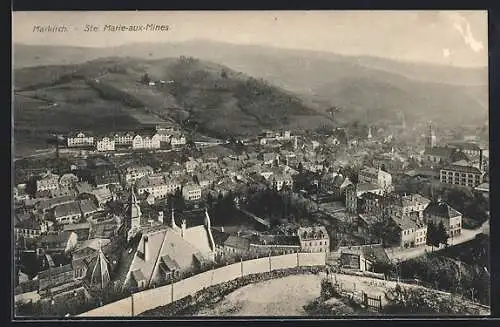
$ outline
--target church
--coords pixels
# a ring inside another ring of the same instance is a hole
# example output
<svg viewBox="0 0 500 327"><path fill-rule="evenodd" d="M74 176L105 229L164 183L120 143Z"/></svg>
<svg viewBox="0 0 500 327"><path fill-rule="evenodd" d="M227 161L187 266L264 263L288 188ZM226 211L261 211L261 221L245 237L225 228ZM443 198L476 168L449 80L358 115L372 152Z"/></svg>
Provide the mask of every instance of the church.
<svg viewBox="0 0 500 327"><path fill-rule="evenodd" d="M211 228L211 220L207 210L194 210L181 213L177 213L172 209L170 220L164 219L163 212L159 212L157 226L141 227L141 211L135 194L132 190L130 205L127 212L130 216L130 223L129 238L142 234L123 285L123 289L142 289L170 281L174 277L180 277L189 273L195 273L214 263L216 250Z"/></svg>

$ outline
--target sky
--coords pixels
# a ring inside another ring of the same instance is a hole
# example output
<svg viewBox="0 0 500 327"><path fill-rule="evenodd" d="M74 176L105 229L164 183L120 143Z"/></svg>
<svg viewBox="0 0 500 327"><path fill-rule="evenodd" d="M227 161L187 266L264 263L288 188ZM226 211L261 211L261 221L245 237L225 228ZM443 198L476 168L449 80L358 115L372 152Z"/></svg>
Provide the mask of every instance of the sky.
<svg viewBox="0 0 500 327"><path fill-rule="evenodd" d="M366 55L408 61L413 61L472 67L488 65L488 27L486 11L241 11L177 12L173 11L89 12L13 12L13 43L97 47L108 47L140 42L180 42L201 39L239 44L249 44L330 52L347 55ZM85 24L93 24L101 29L107 24L124 24L128 25L161 24L168 25L170 30L161 32L83 32ZM65 25L69 32L58 33L50 32L33 32L34 25Z"/></svg>

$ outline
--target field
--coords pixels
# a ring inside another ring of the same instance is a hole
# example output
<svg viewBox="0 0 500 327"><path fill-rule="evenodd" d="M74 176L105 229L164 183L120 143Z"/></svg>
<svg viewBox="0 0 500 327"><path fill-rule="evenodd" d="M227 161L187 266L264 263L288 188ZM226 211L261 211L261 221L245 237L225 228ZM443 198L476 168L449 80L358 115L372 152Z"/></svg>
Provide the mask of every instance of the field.
<svg viewBox="0 0 500 327"><path fill-rule="evenodd" d="M320 281L321 277L316 275L295 275L283 278L271 280L246 286L239 289L228 295L221 301L212 306L203 308L194 316L306 316L303 306L317 298L320 294Z"/></svg>

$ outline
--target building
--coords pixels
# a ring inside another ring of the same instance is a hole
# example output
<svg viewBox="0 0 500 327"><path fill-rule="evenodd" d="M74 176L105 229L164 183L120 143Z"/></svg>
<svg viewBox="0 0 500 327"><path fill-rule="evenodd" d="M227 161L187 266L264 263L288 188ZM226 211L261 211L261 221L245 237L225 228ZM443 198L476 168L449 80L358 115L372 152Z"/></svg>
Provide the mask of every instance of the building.
<svg viewBox="0 0 500 327"><path fill-rule="evenodd" d="M414 214L420 218L423 218L423 213L425 209L430 202L430 200L424 197L419 194L391 194L390 199L389 214L394 216L401 217L410 214Z"/></svg>
<svg viewBox="0 0 500 327"><path fill-rule="evenodd" d="M72 224L77 223L82 219L82 215L79 203L75 201L66 203L55 206L54 211L54 217L56 222L60 224Z"/></svg>
<svg viewBox="0 0 500 327"><path fill-rule="evenodd" d="M159 149L160 147L160 137L157 133L152 135L138 135L134 136L132 143L132 148L135 149Z"/></svg>
<svg viewBox="0 0 500 327"><path fill-rule="evenodd" d="M270 179L271 183L271 187L276 190L279 191L285 187L289 188L287 189L292 189L293 185L293 178L288 174L274 174Z"/></svg>
<svg viewBox="0 0 500 327"><path fill-rule="evenodd" d="M130 132L124 132L126 133L120 132L113 134L113 139L115 143L115 146L132 146L134 137L134 134Z"/></svg>
<svg viewBox="0 0 500 327"><path fill-rule="evenodd" d="M432 127L432 125L429 125L428 131L426 135L425 144L425 148L427 149L431 149L436 147L437 139L436 141L436 136Z"/></svg>
<svg viewBox="0 0 500 327"><path fill-rule="evenodd" d="M425 245L427 240L427 226L424 222L422 218L412 215L405 215L401 217L393 216L391 217L398 228L400 232L400 247L405 248L416 247Z"/></svg>
<svg viewBox="0 0 500 327"><path fill-rule="evenodd" d="M172 135L170 139L170 143L172 147L177 147L185 145L187 142L186 137L183 135L179 133L176 134L178 135Z"/></svg>
<svg viewBox="0 0 500 327"><path fill-rule="evenodd" d="M424 218L426 223L432 222L436 227L442 222L450 238L460 235L462 230L462 214L444 202L439 200L435 202L430 203L424 211Z"/></svg>
<svg viewBox="0 0 500 327"><path fill-rule="evenodd" d="M431 148L427 148L424 152L424 160L426 164L434 166L446 164L452 161L455 153L456 149L448 147L433 147Z"/></svg>
<svg viewBox="0 0 500 327"><path fill-rule="evenodd" d="M67 143L68 147L92 147L94 144L94 137L87 133L79 132L78 132L70 134L67 138Z"/></svg>
<svg viewBox="0 0 500 327"><path fill-rule="evenodd" d="M301 251L301 246L300 237L293 235L261 235L256 237L257 239L251 240L250 247L250 253L257 256L280 255L296 253Z"/></svg>
<svg viewBox="0 0 500 327"><path fill-rule="evenodd" d="M96 147L97 151L114 151L115 149L115 142L114 138L109 137L105 136L106 137L100 137L96 139Z"/></svg>
<svg viewBox="0 0 500 327"><path fill-rule="evenodd" d="M148 176L153 174L154 172L153 168L149 166L140 166L134 165L126 168L125 173L125 181L127 184L131 184L144 177L144 176Z"/></svg>
<svg viewBox="0 0 500 327"><path fill-rule="evenodd" d="M323 226L316 226L312 227L300 227L297 232L297 234L300 240L301 248L303 252L330 252L330 241L329 236L325 227Z"/></svg>
<svg viewBox="0 0 500 327"><path fill-rule="evenodd" d="M380 169L370 168L372 167L367 167L359 171L358 176L359 183L365 183L377 185L380 189L385 190L390 190L392 187L392 175Z"/></svg>
<svg viewBox="0 0 500 327"><path fill-rule="evenodd" d="M234 235L229 235L227 239L224 241L223 246L223 250L224 256L240 256L245 255L249 253L250 245L250 240L247 240L249 239Z"/></svg>
<svg viewBox="0 0 500 327"><path fill-rule="evenodd" d="M359 183L357 184L350 184L345 187L346 201L346 211L354 214L358 213L361 203L359 203L359 199L363 194L368 193L373 193L379 195L383 195L385 190L380 189L377 185L366 183Z"/></svg>
<svg viewBox="0 0 500 327"><path fill-rule="evenodd" d="M128 225L132 233L136 231L140 228L141 224L141 222L142 212L138 201L135 193L134 188L131 188L131 193L129 201L129 205L128 205L126 210L127 214L127 218L129 219Z"/></svg>
<svg viewBox="0 0 500 327"><path fill-rule="evenodd" d="M201 195L202 191L200 186L194 183L187 183L182 189L182 194L185 200L190 201L196 201L200 199L201 199Z"/></svg>
<svg viewBox="0 0 500 327"><path fill-rule="evenodd" d="M181 184L174 179L166 178L162 175L151 175L143 177L143 178L136 182L137 191L139 195L144 195L142 194L147 193L157 198L161 199L165 198L170 194L174 194L177 190L181 188Z"/></svg>
<svg viewBox="0 0 500 327"><path fill-rule="evenodd" d="M386 265L390 264L390 260L381 244L373 244L369 245L355 246L346 247L342 247L339 249L340 255L340 263L342 268L373 272L380 272L378 267L382 265Z"/></svg>
<svg viewBox="0 0 500 327"><path fill-rule="evenodd" d="M46 191L57 190L59 187L59 175L51 173L52 172L48 171L43 175L42 175L40 179L37 180L36 184L37 188L37 192Z"/></svg>
<svg viewBox="0 0 500 327"><path fill-rule="evenodd" d="M22 238L27 239L36 239L41 235L42 231L42 225L33 217L29 216L25 219L18 219L16 214L16 218L14 226L15 235L15 239L18 240Z"/></svg>
<svg viewBox="0 0 500 327"><path fill-rule="evenodd" d="M470 157L478 157L482 155L482 151L481 147L477 144L472 142L450 142L452 143L448 143L448 147L453 148L459 150L465 154Z"/></svg>
<svg viewBox="0 0 500 327"><path fill-rule="evenodd" d="M211 230L210 218L206 209L184 213L180 216L172 213L170 226L144 231L124 282L124 288L131 287L142 288L166 281L170 281L172 277L182 276L187 273L195 272L204 267L212 265L215 259L216 248Z"/></svg>
<svg viewBox="0 0 500 327"><path fill-rule="evenodd" d="M485 173L476 167L470 166L467 162L461 161L446 166L440 170L440 182L448 184L459 185L473 188L483 183Z"/></svg>

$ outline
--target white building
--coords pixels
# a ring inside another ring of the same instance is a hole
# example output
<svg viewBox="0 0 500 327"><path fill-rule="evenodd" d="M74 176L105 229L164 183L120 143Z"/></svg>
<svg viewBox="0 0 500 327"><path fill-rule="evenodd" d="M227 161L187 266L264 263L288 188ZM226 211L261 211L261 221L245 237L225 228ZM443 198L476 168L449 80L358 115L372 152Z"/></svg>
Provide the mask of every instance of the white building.
<svg viewBox="0 0 500 327"><path fill-rule="evenodd" d="M138 180L146 176L152 175L154 172L153 168L149 166L130 166L126 168L125 175L125 180L127 184L133 183Z"/></svg>
<svg viewBox="0 0 500 327"><path fill-rule="evenodd" d="M316 226L312 227L300 227L297 232L301 244L301 248L303 252L330 252L330 241L329 236L324 226Z"/></svg>
<svg viewBox="0 0 500 327"><path fill-rule="evenodd" d="M37 181L37 192L41 191L50 190L57 190L59 187L59 176L56 174L54 174L49 171L48 171L38 180Z"/></svg>
<svg viewBox="0 0 500 327"><path fill-rule="evenodd" d="M379 169L368 167L363 169L359 171L358 177L359 183L365 183L377 185L381 190L387 190L392 188L392 175Z"/></svg>
<svg viewBox="0 0 500 327"><path fill-rule="evenodd" d="M133 139L132 144L132 148L135 149L159 149L160 147L160 138L158 134L155 134L151 136L143 135L136 135Z"/></svg>
<svg viewBox="0 0 500 327"><path fill-rule="evenodd" d="M123 133L119 132L113 135L113 140L114 138L115 145L126 146L131 146L133 142L134 134L130 132Z"/></svg>
<svg viewBox="0 0 500 327"><path fill-rule="evenodd" d="M185 200L191 201L195 201L201 199L201 193L202 191L200 186L193 183L189 183L185 185L184 186L182 190L182 194Z"/></svg>
<svg viewBox="0 0 500 327"><path fill-rule="evenodd" d="M138 194L141 195L146 192L152 195L156 198L166 198L168 194L174 194L176 190L181 188L181 184L175 181L170 179L166 179L162 174L158 176L148 176L144 177L138 181L136 185Z"/></svg>
<svg viewBox="0 0 500 327"><path fill-rule="evenodd" d="M185 136L181 135L177 135L179 136L172 136L170 139L171 146L173 147L185 145L187 141L186 140Z"/></svg>
<svg viewBox="0 0 500 327"><path fill-rule="evenodd" d="M82 132L80 132L69 135L67 139L67 143L68 147L78 147L93 146L94 144L94 137L90 135L88 135Z"/></svg>
<svg viewBox="0 0 500 327"><path fill-rule="evenodd" d="M102 138L97 138L96 143L96 147L97 151L114 151L115 149L115 140L109 137L100 137Z"/></svg>

